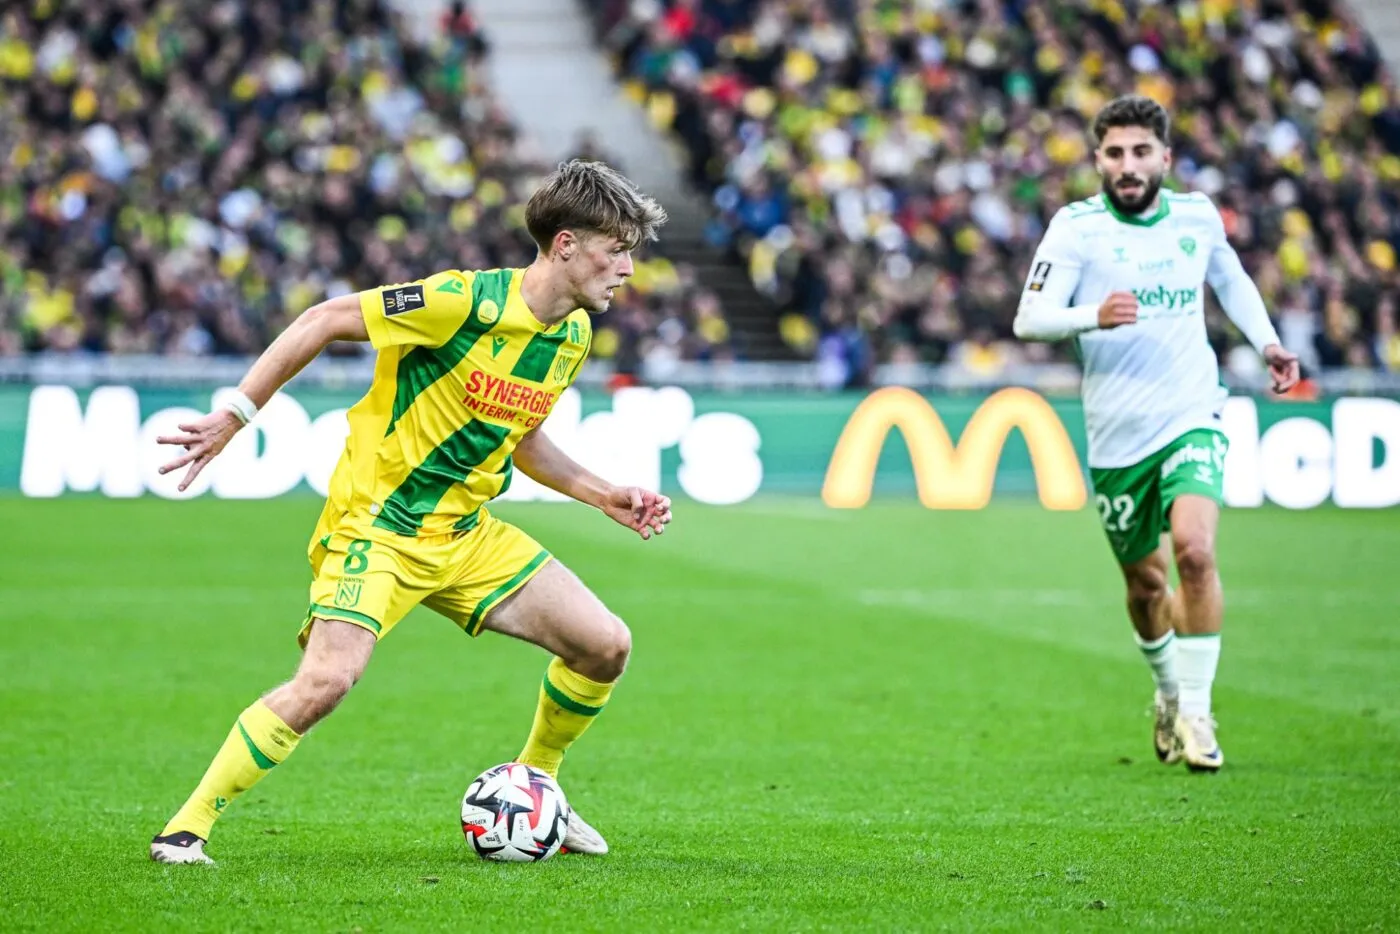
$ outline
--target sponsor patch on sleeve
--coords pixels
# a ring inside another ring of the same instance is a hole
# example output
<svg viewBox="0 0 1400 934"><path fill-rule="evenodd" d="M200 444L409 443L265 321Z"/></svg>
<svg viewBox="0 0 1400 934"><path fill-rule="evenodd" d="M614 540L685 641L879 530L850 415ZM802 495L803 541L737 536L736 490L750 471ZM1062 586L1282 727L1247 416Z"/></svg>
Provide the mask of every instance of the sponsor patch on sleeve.
<svg viewBox="0 0 1400 934"><path fill-rule="evenodd" d="M1052 265L1049 261L1041 261L1036 263L1027 287L1030 292L1038 292L1042 291L1045 284L1051 271Z"/></svg>
<svg viewBox="0 0 1400 934"><path fill-rule="evenodd" d="M386 317L400 314L424 307L425 302L423 285L408 285L383 290L384 312Z"/></svg>

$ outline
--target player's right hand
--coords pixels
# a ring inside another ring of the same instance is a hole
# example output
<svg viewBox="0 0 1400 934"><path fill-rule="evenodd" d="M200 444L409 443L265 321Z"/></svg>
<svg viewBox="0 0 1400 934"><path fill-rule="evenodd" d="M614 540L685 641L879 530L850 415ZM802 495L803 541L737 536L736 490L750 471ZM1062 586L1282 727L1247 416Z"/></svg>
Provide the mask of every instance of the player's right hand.
<svg viewBox="0 0 1400 934"><path fill-rule="evenodd" d="M179 445L185 448L185 453L160 468L159 473L164 475L189 464L189 469L177 488L184 492L213 458L219 454L243 425L234 413L226 408L221 408L195 421L178 425L179 430L185 434L161 436L156 439L159 444Z"/></svg>
<svg viewBox="0 0 1400 934"><path fill-rule="evenodd" d="M1098 311L1098 324L1103 330L1136 323L1138 318L1138 301L1132 293L1127 291L1114 291L1104 300Z"/></svg>

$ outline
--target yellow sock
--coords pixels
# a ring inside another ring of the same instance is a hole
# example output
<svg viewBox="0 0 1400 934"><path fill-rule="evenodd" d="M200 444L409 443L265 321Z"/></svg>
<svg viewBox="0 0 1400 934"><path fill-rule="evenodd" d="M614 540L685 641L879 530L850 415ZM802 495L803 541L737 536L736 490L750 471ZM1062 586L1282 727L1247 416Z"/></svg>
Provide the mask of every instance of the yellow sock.
<svg viewBox="0 0 1400 934"><path fill-rule="evenodd" d="M591 724L608 700L615 684L593 681L567 668L560 659L554 658L548 667L540 691L538 705L530 735L517 761L557 776L565 751Z"/></svg>
<svg viewBox="0 0 1400 934"><path fill-rule="evenodd" d="M162 836L185 830L207 840L213 824L230 803L257 782L292 753L301 737L283 722L262 700L258 700L241 714L192 795L162 831Z"/></svg>

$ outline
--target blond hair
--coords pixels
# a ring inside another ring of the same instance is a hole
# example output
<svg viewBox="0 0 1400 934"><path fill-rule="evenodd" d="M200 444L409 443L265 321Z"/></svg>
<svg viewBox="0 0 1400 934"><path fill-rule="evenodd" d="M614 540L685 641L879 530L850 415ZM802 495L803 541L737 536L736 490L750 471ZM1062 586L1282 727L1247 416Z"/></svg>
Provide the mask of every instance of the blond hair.
<svg viewBox="0 0 1400 934"><path fill-rule="evenodd" d="M644 194L628 179L603 163L577 159L560 165L532 195L526 205L525 218L528 231L542 252L548 252L556 235L565 230L615 237L630 250L644 241L657 240L659 228L667 222L667 213L656 200Z"/></svg>

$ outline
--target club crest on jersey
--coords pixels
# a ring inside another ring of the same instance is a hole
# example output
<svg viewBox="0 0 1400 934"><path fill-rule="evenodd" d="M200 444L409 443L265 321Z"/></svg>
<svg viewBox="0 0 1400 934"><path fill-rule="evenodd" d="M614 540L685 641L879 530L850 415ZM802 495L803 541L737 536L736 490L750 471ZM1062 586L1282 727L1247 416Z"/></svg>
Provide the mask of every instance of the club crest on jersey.
<svg viewBox="0 0 1400 934"><path fill-rule="evenodd" d="M410 285L383 290L382 294L384 306L384 313L386 317L393 316L424 307L424 290L422 285Z"/></svg>
<svg viewBox="0 0 1400 934"><path fill-rule="evenodd" d="M554 381L559 382L563 381L573 363L577 358L577 354L565 351L561 351L557 356L554 364L553 377Z"/></svg>
<svg viewBox="0 0 1400 934"><path fill-rule="evenodd" d="M1195 239L1189 236L1184 236L1178 241L1180 247L1185 254L1189 257L1193 256L1196 250L1197 245Z"/></svg>
<svg viewBox="0 0 1400 934"><path fill-rule="evenodd" d="M477 314L482 324L489 325L494 323L499 319L501 312L500 306L489 298L480 302L477 308Z"/></svg>
<svg viewBox="0 0 1400 934"><path fill-rule="evenodd" d="M1126 248L1120 247L1114 247L1115 263L1124 263L1128 261L1126 250Z"/></svg>
<svg viewBox="0 0 1400 934"><path fill-rule="evenodd" d="M350 609L357 605L361 596L363 580L359 579L346 579L338 582L334 600L335 606L345 609Z"/></svg>

